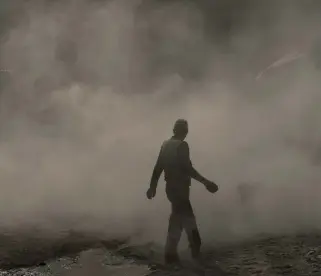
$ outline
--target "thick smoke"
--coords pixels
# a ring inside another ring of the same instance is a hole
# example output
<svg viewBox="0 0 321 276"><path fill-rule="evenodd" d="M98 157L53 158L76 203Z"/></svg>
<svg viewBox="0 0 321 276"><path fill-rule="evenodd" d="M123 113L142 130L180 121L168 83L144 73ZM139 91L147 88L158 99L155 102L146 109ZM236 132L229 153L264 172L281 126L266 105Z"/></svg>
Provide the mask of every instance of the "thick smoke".
<svg viewBox="0 0 321 276"><path fill-rule="evenodd" d="M77 0L45 3L32 0L23 4L7 30L1 44L1 67L11 70L9 80L3 84L1 94L1 142L0 147L1 181L0 212L3 227L24 227L35 226L53 231L72 229L113 238L131 236L135 242L162 241L166 233L169 208L164 192L164 183L160 180L157 198L151 202L144 197L161 142L170 136L173 122L178 118L186 118L190 124L189 142L193 161L199 171L219 184L221 191L215 195L208 194L201 184L193 183L192 199L205 242L224 240L262 233L283 233L289 231L311 230L320 226L320 169L318 163L321 138L321 128L319 124L320 76L309 54L318 30L316 18L292 4L277 5L271 3L270 10L247 1L236 9L243 11L235 18L235 9L224 8L225 13L218 13L219 5L211 7L215 17L211 20L206 2L162 1L150 3L135 1L96 1L90 2ZM256 74L291 50L309 53L299 60L267 72L259 80ZM242 182L257 183L258 187L250 206L242 206L237 195L237 186Z"/></svg>

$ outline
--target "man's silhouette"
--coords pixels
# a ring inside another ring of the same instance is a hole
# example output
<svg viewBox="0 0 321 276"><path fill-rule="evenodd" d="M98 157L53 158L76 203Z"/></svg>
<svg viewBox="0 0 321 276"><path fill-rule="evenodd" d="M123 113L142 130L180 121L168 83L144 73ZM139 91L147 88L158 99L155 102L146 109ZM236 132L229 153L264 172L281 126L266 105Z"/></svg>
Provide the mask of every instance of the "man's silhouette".
<svg viewBox="0 0 321 276"><path fill-rule="evenodd" d="M162 146L156 163L153 172L150 183L150 187L147 192L147 199L155 198L158 181L163 171L165 176L166 186L166 193L172 207L172 212L169 221L168 233L165 250L165 262L169 264L180 262L177 250L178 245L183 229L186 231L193 259L198 259L200 255L201 239L189 197L190 193L191 178L203 183L209 192L214 193L218 191L218 186L213 182L208 180L197 172L193 167L190 158L188 142L184 141L188 133L188 124L186 120L180 119L175 122L173 130L174 134L170 139L165 141Z"/></svg>

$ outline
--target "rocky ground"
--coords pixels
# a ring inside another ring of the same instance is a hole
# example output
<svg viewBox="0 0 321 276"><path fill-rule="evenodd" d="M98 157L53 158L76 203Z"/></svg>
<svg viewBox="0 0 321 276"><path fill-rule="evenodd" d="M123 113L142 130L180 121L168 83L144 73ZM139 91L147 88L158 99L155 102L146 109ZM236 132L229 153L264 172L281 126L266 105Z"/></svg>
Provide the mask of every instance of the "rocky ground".
<svg viewBox="0 0 321 276"><path fill-rule="evenodd" d="M95 276L106 275L116 276L120 275L141 276L145 275L162 276L176 275L181 276L195 275L222 276L228 275L249 276L259 275L274 276L284 275L295 276L321 276L321 236L317 234L262 238L245 241L237 244L224 245L214 248L206 248L204 254L204 261L208 264L204 270L197 270L190 267L176 271L156 265L160 259L160 251L151 245L139 247L130 247L125 244L116 242L99 242L87 237L74 233L55 241L29 237L28 239L10 235L3 235L1 240L0 261L1 265L0 276L45 275L83 276L91 275ZM152 266L150 259L154 264Z"/></svg>

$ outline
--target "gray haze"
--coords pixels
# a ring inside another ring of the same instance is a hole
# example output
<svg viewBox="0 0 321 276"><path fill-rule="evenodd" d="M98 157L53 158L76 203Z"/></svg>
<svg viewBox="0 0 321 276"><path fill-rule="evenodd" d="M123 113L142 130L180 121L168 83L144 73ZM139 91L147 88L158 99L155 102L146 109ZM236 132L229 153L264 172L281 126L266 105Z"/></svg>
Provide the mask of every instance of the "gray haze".
<svg viewBox="0 0 321 276"><path fill-rule="evenodd" d="M12 69L1 89L0 124L0 184L0 218L3 227L35 226L53 231L59 231L70 228L112 238L131 236L134 242L163 241L167 228L169 205L165 197L162 178L155 201L147 201L145 194L161 142L171 135L173 122L178 118L186 118L190 124L189 141L193 163L201 173L217 182L222 189L213 197L199 183L193 182L192 198L204 240L210 242L254 235L262 232L277 233L314 229L321 226L321 174L318 153L321 149L320 100L320 75L309 53L320 29L317 15L301 12L299 6L275 4L266 21L262 16L267 7L245 9L245 15L227 31L208 28L212 24L201 7L182 1L155 3L146 7L138 1L97 1L90 3L78 0L43 4L35 0L21 5L4 36L1 45L1 69ZM255 183L259 186L252 209L243 211L236 195L236 186L243 182ZM292 50L307 53L302 59L270 71L257 81L256 76L266 67Z"/></svg>

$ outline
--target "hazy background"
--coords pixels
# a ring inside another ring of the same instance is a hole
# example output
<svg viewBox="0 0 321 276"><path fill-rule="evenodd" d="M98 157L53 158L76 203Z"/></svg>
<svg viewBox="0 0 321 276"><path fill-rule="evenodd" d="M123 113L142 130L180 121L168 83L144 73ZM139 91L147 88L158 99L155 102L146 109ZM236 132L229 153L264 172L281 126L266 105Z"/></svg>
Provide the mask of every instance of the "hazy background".
<svg viewBox="0 0 321 276"><path fill-rule="evenodd" d="M11 229L37 226L52 232L72 229L112 238L131 236L134 243L152 241L163 243L166 233L170 207L165 196L163 178L160 182L157 196L154 201L148 201L145 196L154 164L162 141L171 135L172 125L177 118L186 118L190 124L189 141L193 163L201 173L217 182L222 189L213 197L198 183L193 183L192 199L205 242L235 239L262 233L285 233L291 231L312 230L321 226L320 160L321 155L320 94L320 73L317 68L318 51L313 50L320 31L321 6L315 1L136 1L132 0L102 1L7 1L1 0L1 31L0 172L0 219L2 227ZM235 188L243 182L259 185L252 205L241 207ZM305 53L301 59L268 71L257 79L260 72L286 54Z"/></svg>

